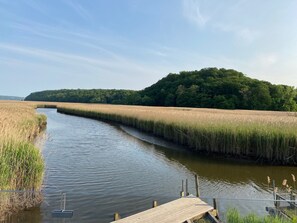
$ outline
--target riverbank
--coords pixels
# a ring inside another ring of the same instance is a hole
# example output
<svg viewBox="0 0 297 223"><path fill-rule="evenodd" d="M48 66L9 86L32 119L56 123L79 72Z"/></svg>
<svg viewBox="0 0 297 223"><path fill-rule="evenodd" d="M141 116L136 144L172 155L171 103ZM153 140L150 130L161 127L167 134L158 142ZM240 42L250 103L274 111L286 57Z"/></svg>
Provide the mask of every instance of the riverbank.
<svg viewBox="0 0 297 223"><path fill-rule="evenodd" d="M78 222L93 222L95 218L99 222L111 222L114 212L119 212L124 217L147 209L153 200L157 200L159 204L168 202L178 197L181 190L181 179L188 179L189 193L195 193L193 173L199 175L199 180L201 196L212 199L206 201L211 203L213 197L218 198L220 212L225 213L227 207L236 207L243 215L252 212L261 216L268 214L264 207L274 205L265 200L272 199L271 193L267 191L267 175L275 180L277 186L282 185L283 178L290 179L290 173L296 174L294 166L278 166L250 164L241 162L230 162L222 158L211 159L207 156L197 155L190 151L161 147L143 141L129 135L116 125L110 125L110 123L58 113L56 109L37 109L37 113L46 114L48 123L46 132L49 137L42 147L42 151L46 167L44 186L42 192L46 202L32 214L35 218L28 218L22 222L27 223L52 222L51 211L59 207L60 195L61 191L67 193L67 209L76 210L73 221ZM264 202L235 200L244 198L253 199L264 199ZM151 136L151 143L154 139L166 142L146 133ZM141 134L144 132L133 128L135 132Z"/></svg>
<svg viewBox="0 0 297 223"><path fill-rule="evenodd" d="M36 114L35 107L27 103L7 101L0 101L0 170L0 202L0 220L8 215L17 211L33 207L41 203L42 197L40 190L42 185L44 169L44 164L41 152L34 144L35 139L46 126L46 116Z"/></svg>
<svg viewBox="0 0 297 223"><path fill-rule="evenodd" d="M209 154L218 154L236 158L253 159L263 163L289 165L295 165L297 162L297 118L295 113L265 111L253 111L205 109L155 107L133 106L83 104L57 103L57 112L100 120L109 121L119 123L136 128L142 131L147 132L178 144L183 145L193 150Z"/></svg>

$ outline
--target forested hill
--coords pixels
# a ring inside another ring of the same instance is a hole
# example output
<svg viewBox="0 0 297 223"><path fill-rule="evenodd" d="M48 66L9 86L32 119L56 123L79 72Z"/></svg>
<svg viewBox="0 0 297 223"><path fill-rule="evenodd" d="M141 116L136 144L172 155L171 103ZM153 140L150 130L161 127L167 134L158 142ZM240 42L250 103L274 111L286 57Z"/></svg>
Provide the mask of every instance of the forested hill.
<svg viewBox="0 0 297 223"><path fill-rule="evenodd" d="M155 105L194 107L223 108L232 109L245 109L268 110L296 110L297 90L293 87L282 85L274 85L265 81L261 81L247 77L243 73L232 70L212 68L207 68L199 71L181 72L178 74L170 74L153 85L143 90L141 93L152 99L152 103Z"/></svg>
<svg viewBox="0 0 297 223"><path fill-rule="evenodd" d="M137 105L171 106L188 107L218 108L233 109L277 110L286 111L297 111L297 92L294 87L283 85L274 85L265 81L261 81L247 77L243 73L232 70L212 68L206 68L199 71L180 72L179 74L170 74L151 86L140 91L122 90L105 90L101 89L97 90L67 90L45 91L30 94L25 100L40 101L76 102L93 103L130 104Z"/></svg>

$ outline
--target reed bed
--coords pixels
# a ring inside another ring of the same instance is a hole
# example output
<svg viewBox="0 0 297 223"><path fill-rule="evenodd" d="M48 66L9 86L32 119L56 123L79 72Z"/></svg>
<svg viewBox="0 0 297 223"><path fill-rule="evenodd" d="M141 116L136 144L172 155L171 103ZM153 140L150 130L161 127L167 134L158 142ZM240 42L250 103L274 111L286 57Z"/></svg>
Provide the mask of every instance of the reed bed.
<svg viewBox="0 0 297 223"><path fill-rule="evenodd" d="M295 216L292 220L281 218L277 216L270 216L260 217L254 214L250 214L246 216L241 216L239 212L235 209L229 209L227 213L227 217L226 222L229 223L295 223L297 222L297 218Z"/></svg>
<svg viewBox="0 0 297 223"><path fill-rule="evenodd" d="M148 132L179 144L184 145L194 150L214 154L222 154L234 157L258 159L258 161L278 164L295 165L297 162L297 118L295 113L284 112L262 111L231 110L209 109L158 107L132 106L86 104L56 103L59 112L102 120L117 122L137 128L142 131Z"/></svg>
<svg viewBox="0 0 297 223"><path fill-rule="evenodd" d="M2 218L10 212L36 205L41 199L40 193L43 177L44 165L41 153L41 151L34 146L34 140L46 124L46 117L43 115L37 115L33 106L27 103L17 102L8 102L0 101L0 191L0 220ZM19 192L12 192L14 191L21 191Z"/></svg>

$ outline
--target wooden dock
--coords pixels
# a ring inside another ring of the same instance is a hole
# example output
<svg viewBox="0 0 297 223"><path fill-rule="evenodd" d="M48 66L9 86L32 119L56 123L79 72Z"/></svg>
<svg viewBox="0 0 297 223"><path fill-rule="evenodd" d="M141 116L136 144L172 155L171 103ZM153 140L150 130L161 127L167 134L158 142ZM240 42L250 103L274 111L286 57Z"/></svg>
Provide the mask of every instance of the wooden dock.
<svg viewBox="0 0 297 223"><path fill-rule="evenodd" d="M113 222L114 223L174 223L178 223L191 222L194 220L199 219L205 216L212 218L215 220L210 222L217 222L213 216L209 213L216 213L213 207L203 201L197 197L189 195L191 196L183 197L178 199L153 208L136 214Z"/></svg>

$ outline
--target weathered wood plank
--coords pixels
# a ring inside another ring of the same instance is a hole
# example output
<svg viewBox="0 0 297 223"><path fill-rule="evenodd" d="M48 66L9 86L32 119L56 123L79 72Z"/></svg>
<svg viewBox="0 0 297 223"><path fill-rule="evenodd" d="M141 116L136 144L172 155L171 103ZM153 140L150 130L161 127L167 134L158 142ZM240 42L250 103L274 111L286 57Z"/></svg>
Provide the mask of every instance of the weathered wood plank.
<svg viewBox="0 0 297 223"><path fill-rule="evenodd" d="M194 218L198 216L201 216L208 212L213 210L213 207L204 202L200 199L196 197L184 197L159 206L122 219L114 222L115 223L143 223L147 222L162 223L181 223Z"/></svg>

